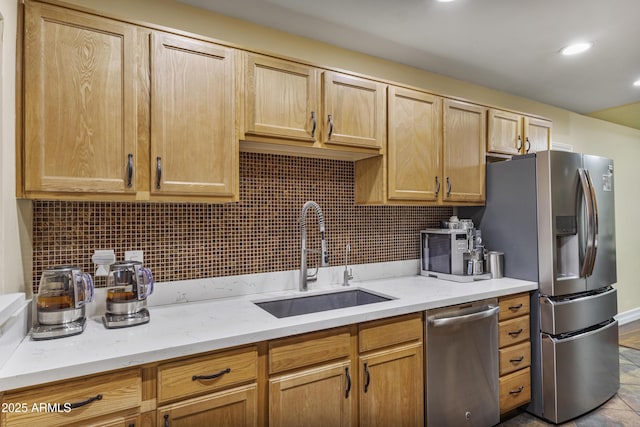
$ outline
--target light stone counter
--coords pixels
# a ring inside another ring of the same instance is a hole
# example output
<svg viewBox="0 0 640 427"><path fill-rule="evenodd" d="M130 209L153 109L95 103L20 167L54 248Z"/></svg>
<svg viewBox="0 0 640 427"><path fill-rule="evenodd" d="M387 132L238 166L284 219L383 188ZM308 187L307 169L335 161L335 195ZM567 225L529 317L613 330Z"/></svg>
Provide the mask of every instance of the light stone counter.
<svg viewBox="0 0 640 427"><path fill-rule="evenodd" d="M80 335L53 340L33 341L27 335L0 370L0 391L23 387L148 363L287 336L420 311L433 308L533 290L537 288L537 283L505 278L467 283L457 283L419 276L409 276L372 280L354 281L350 288L335 285L322 287L312 284L312 289L303 295L309 295L322 292L359 288L395 298L390 301L279 319L256 306L253 302L300 295L299 291L291 289L226 297L201 301L155 305L150 301L151 323L128 328L108 330L103 326L99 314L95 313L87 320L86 330ZM160 296L164 293L161 289L155 289Z"/></svg>

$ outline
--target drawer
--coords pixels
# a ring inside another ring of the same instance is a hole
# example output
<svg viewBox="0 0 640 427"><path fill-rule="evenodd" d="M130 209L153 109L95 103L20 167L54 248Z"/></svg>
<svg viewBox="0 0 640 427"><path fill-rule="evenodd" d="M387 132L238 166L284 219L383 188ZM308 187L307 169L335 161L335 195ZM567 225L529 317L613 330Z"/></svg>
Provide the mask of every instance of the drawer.
<svg viewBox="0 0 640 427"><path fill-rule="evenodd" d="M364 323L359 326L359 351L364 352L380 348L417 340L422 340L423 334L422 313L416 313L410 315L385 319Z"/></svg>
<svg viewBox="0 0 640 427"><path fill-rule="evenodd" d="M531 355L530 342L526 342L506 347L499 350L499 375L502 376L520 369L530 366L531 360Z"/></svg>
<svg viewBox="0 0 640 427"><path fill-rule="evenodd" d="M134 408L139 407L142 399L141 374L139 369L122 371L49 385L14 393L7 393L4 397L4 404L27 409L23 412L10 411L3 414L4 420L4 425L13 427L28 426L65 426L81 421ZM41 407L48 404L47 408Z"/></svg>
<svg viewBox="0 0 640 427"><path fill-rule="evenodd" d="M257 377L257 347L249 347L162 364L158 366L157 396L160 403L214 391L233 385L253 380Z"/></svg>
<svg viewBox="0 0 640 427"><path fill-rule="evenodd" d="M502 348L517 343L528 341L530 336L530 319L528 315L499 322L499 329L498 333L499 347Z"/></svg>
<svg viewBox="0 0 640 427"><path fill-rule="evenodd" d="M503 414L520 406L530 401L531 400L530 373L530 368L526 368L500 378L500 413Z"/></svg>
<svg viewBox="0 0 640 427"><path fill-rule="evenodd" d="M530 308L530 297L528 293L520 294L510 296L502 297L499 300L500 311L499 314L499 321L505 320L527 314L529 314Z"/></svg>
<svg viewBox="0 0 640 427"><path fill-rule="evenodd" d="M350 347L351 335L348 327L312 333L271 341L269 344L269 373L272 374L324 362L346 357L350 356Z"/></svg>

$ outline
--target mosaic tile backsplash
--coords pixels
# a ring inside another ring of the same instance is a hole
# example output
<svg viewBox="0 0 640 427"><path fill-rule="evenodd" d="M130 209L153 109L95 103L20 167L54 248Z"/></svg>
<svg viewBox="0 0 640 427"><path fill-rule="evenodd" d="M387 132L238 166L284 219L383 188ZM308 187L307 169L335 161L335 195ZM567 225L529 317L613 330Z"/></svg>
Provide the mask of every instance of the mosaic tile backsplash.
<svg viewBox="0 0 640 427"><path fill-rule="evenodd" d="M240 202L231 204L177 204L35 201L33 205L33 288L36 293L42 269L63 264L73 264L92 274L95 268L91 260L94 249L114 249L117 259L123 259L125 250L144 250L144 264L152 269L156 281L169 281L299 269L300 215L303 204L308 200L315 200L323 210L331 266L343 264L346 244L351 243L350 264L417 259L419 255L419 229L438 226L439 221L452 215L453 209L448 207L354 206L354 167L352 162L250 153L240 153ZM307 214L308 249L319 248L317 221L312 209ZM103 278L97 278L96 287L106 286ZM312 253L309 262L310 267L316 264Z"/></svg>

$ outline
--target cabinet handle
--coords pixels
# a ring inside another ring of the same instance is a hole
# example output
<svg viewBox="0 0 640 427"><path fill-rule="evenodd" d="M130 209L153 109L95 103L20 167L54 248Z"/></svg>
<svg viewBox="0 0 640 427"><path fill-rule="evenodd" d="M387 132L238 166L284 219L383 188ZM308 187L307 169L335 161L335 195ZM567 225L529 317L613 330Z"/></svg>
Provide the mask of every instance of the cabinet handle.
<svg viewBox="0 0 640 427"><path fill-rule="evenodd" d="M513 337L517 336L524 331L523 330L521 327L520 329L516 331L508 332L509 335Z"/></svg>
<svg viewBox="0 0 640 427"><path fill-rule="evenodd" d="M514 358L510 359L510 362L516 364L514 363L519 363L523 361L524 360L524 356L523 355L517 358Z"/></svg>
<svg viewBox="0 0 640 427"><path fill-rule="evenodd" d="M217 378L222 376L231 372L231 368L227 368L215 374L200 376L195 376L197 375L192 376L192 381L201 380L208 380Z"/></svg>
<svg viewBox="0 0 640 427"><path fill-rule="evenodd" d="M439 193L441 186L438 175L435 177L436 187L435 196L437 197Z"/></svg>
<svg viewBox="0 0 640 427"><path fill-rule="evenodd" d="M514 311L516 311L522 308L523 306L523 304L521 303L513 306L509 306L509 310Z"/></svg>
<svg viewBox="0 0 640 427"><path fill-rule="evenodd" d="M135 423L131 423L127 426L130 427L135 427Z"/></svg>
<svg viewBox="0 0 640 427"><path fill-rule="evenodd" d="M99 401L103 398L102 394L98 394L98 395L89 398L83 401L70 404L70 409L75 409L89 404L95 401Z"/></svg>
<svg viewBox="0 0 640 427"><path fill-rule="evenodd" d="M156 188L159 189L161 188L162 167L161 162L161 157L157 156L156 173Z"/></svg>
<svg viewBox="0 0 640 427"><path fill-rule="evenodd" d="M517 151L520 151L522 148L522 140L520 135L518 135L517 140L517 146L516 144Z"/></svg>
<svg viewBox="0 0 640 427"><path fill-rule="evenodd" d="M311 137L314 138L317 125L316 117L315 112L311 111L312 124Z"/></svg>
<svg viewBox="0 0 640 427"><path fill-rule="evenodd" d="M345 396L346 399L347 397L348 399L352 384L351 379L349 372L349 368L347 367L346 366L345 371L347 382L347 386Z"/></svg>
<svg viewBox="0 0 640 427"><path fill-rule="evenodd" d="M170 426L169 423L169 416L170 415L166 414L164 416L164 427L168 427Z"/></svg>
<svg viewBox="0 0 640 427"><path fill-rule="evenodd" d="M364 389L364 393L367 393L371 378L367 363L364 363L365 379Z"/></svg>
<svg viewBox="0 0 640 427"><path fill-rule="evenodd" d="M452 190L452 186L451 181L449 177L446 177L447 189L447 196L449 196Z"/></svg>
<svg viewBox="0 0 640 427"><path fill-rule="evenodd" d="M524 386L521 386L517 388L519 389L514 390L510 390L509 393L509 394L514 395L516 395L522 392L524 388Z"/></svg>
<svg viewBox="0 0 640 427"><path fill-rule="evenodd" d="M328 116L329 123L329 127L328 138L330 140L332 135L334 126L333 121L332 115L330 113Z"/></svg>
<svg viewBox="0 0 640 427"><path fill-rule="evenodd" d="M531 144L528 137L525 138L526 143L526 147L525 151L527 154L530 150L531 146Z"/></svg>
<svg viewBox="0 0 640 427"><path fill-rule="evenodd" d="M133 169L133 154L129 152L128 156L127 167L127 187L132 187Z"/></svg>

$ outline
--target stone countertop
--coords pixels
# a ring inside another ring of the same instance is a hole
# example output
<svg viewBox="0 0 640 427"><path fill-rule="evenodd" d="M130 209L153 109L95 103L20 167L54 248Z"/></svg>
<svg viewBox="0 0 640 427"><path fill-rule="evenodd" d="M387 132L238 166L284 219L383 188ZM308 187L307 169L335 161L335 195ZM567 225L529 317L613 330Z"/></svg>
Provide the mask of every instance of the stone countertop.
<svg viewBox="0 0 640 427"><path fill-rule="evenodd" d="M0 391L3 391L139 365L277 338L415 312L482 299L535 290L538 283L506 278L460 283L419 276L402 277L354 282L349 288L334 286L314 289L304 293L294 290L279 291L202 301L149 307L151 320L148 324L119 329L105 329L99 316L90 316L83 334L54 340L34 341L27 335L0 370ZM257 306L252 302L358 288L394 298L390 301L278 319Z"/></svg>

